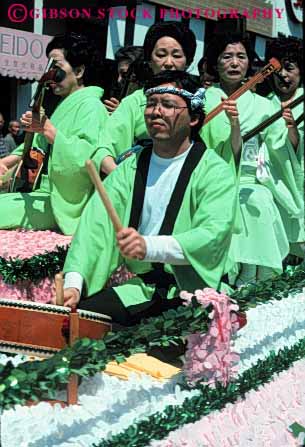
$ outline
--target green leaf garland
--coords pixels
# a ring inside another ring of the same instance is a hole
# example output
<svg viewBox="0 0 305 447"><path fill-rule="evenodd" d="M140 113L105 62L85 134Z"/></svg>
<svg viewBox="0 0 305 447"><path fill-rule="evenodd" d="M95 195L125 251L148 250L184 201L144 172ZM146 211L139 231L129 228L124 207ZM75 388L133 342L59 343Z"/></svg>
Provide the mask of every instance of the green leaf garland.
<svg viewBox="0 0 305 447"><path fill-rule="evenodd" d="M205 309L195 300L190 307L181 306L177 309L166 312L158 317L145 320L138 325L113 333L109 333L101 340L93 340L85 338L77 340L73 347L67 347L50 358L43 361L25 362L16 367L9 361L5 366L0 365L1 386L0 391L0 407L7 409L16 404L22 404L31 399L37 400L45 398L53 398L56 390L62 383L67 383L70 375L75 374L81 377L90 376L105 369L108 362L115 360L122 362L130 355L140 352L145 352L153 346L161 347L175 344L188 334L195 332L203 332L207 331L208 314L209 308Z"/></svg>
<svg viewBox="0 0 305 447"><path fill-rule="evenodd" d="M52 277L63 269L63 267L68 249L68 247L58 246L57 245L56 250L39 255L36 255L30 258L24 259L17 258L11 259L13 258L6 259L0 256L0 276L5 283L14 284L18 281L25 281L29 280L36 283L47 277Z"/></svg>

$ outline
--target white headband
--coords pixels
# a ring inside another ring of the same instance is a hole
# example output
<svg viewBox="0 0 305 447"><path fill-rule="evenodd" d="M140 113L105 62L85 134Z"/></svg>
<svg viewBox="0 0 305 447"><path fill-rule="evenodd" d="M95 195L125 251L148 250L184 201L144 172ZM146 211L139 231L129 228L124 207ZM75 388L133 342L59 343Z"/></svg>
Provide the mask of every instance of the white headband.
<svg viewBox="0 0 305 447"><path fill-rule="evenodd" d="M200 108L203 108L205 99L205 90L204 88L200 88L193 94L187 91L188 90L181 89L174 87L164 87L160 86L158 87L154 87L147 90L146 89L145 96L149 96L155 93L163 94L164 93L168 93L177 95L187 99L190 100L191 106L191 108L193 111Z"/></svg>

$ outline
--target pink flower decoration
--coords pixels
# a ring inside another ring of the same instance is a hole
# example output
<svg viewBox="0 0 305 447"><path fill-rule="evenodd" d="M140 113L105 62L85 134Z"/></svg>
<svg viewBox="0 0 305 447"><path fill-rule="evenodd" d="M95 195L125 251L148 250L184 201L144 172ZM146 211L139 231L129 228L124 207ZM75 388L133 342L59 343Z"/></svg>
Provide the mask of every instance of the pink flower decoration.
<svg viewBox="0 0 305 447"><path fill-rule="evenodd" d="M228 296L208 287L202 290L196 290L193 295L185 291L180 294L181 298L186 301L186 305L190 304L193 296L195 296L198 302L205 307L212 304L214 310L209 315L211 321L207 334L192 334L187 337L187 351L185 357L184 371L189 382L193 384L199 381L205 381L211 385L217 381L226 385L237 371L236 365L239 360L239 355L231 351L231 335L239 329L239 322L237 314L238 306L230 301Z"/></svg>
<svg viewBox="0 0 305 447"><path fill-rule="evenodd" d="M7 259L12 258L28 259L36 255L37 255L56 250L56 246L67 246L70 244L72 237L63 235L52 231L38 231L19 229L21 230L0 230L0 238L1 242L0 249L0 256Z"/></svg>
<svg viewBox="0 0 305 447"><path fill-rule="evenodd" d="M29 259L36 255L40 255L49 252L54 251L59 247L68 247L71 241L72 237L63 235L53 231L38 231L19 229L21 230L0 230L0 256L8 260L17 258L22 259ZM30 281L18 281L14 284L6 284L0 276L0 298L50 303L55 294L54 278L45 278L35 285ZM135 275L129 272L125 266L120 266L111 276L107 286L112 286L121 284Z"/></svg>

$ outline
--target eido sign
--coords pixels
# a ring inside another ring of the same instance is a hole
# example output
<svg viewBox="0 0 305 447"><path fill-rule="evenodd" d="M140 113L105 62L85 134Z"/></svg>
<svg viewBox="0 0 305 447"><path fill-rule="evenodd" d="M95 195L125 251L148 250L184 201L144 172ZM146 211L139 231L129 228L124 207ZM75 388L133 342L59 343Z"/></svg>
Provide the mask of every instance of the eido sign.
<svg viewBox="0 0 305 447"><path fill-rule="evenodd" d="M29 56L35 59L40 59L44 53L44 49L43 44L41 40L36 38L28 39L23 36L17 36L13 34L1 33L0 36L0 53L5 55L24 56Z"/></svg>
<svg viewBox="0 0 305 447"><path fill-rule="evenodd" d="M8 28L0 27L0 56L1 60L0 67L1 74L5 76L10 76L27 79L38 79L40 78L47 63L45 52L46 47L51 38L50 36L36 34L32 33Z"/></svg>

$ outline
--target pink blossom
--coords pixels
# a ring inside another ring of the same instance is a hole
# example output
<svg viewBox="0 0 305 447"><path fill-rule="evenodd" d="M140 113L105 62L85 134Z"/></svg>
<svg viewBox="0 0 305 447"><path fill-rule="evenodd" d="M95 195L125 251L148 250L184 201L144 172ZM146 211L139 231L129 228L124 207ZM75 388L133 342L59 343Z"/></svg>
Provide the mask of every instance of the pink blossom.
<svg viewBox="0 0 305 447"><path fill-rule="evenodd" d="M184 370L188 380L192 385L198 381L206 381L212 385L219 381L226 385L237 370L236 365L239 359L238 355L231 351L231 336L239 327L238 319L236 313L238 306L230 301L229 297L210 288L206 288L202 290L196 290L193 295L187 292L183 292L179 295L185 300L187 305L189 305L193 296L195 296L198 302L206 307L212 303L213 311L209 315L211 322L208 330L206 334L192 334L187 337L188 346L185 358Z"/></svg>

